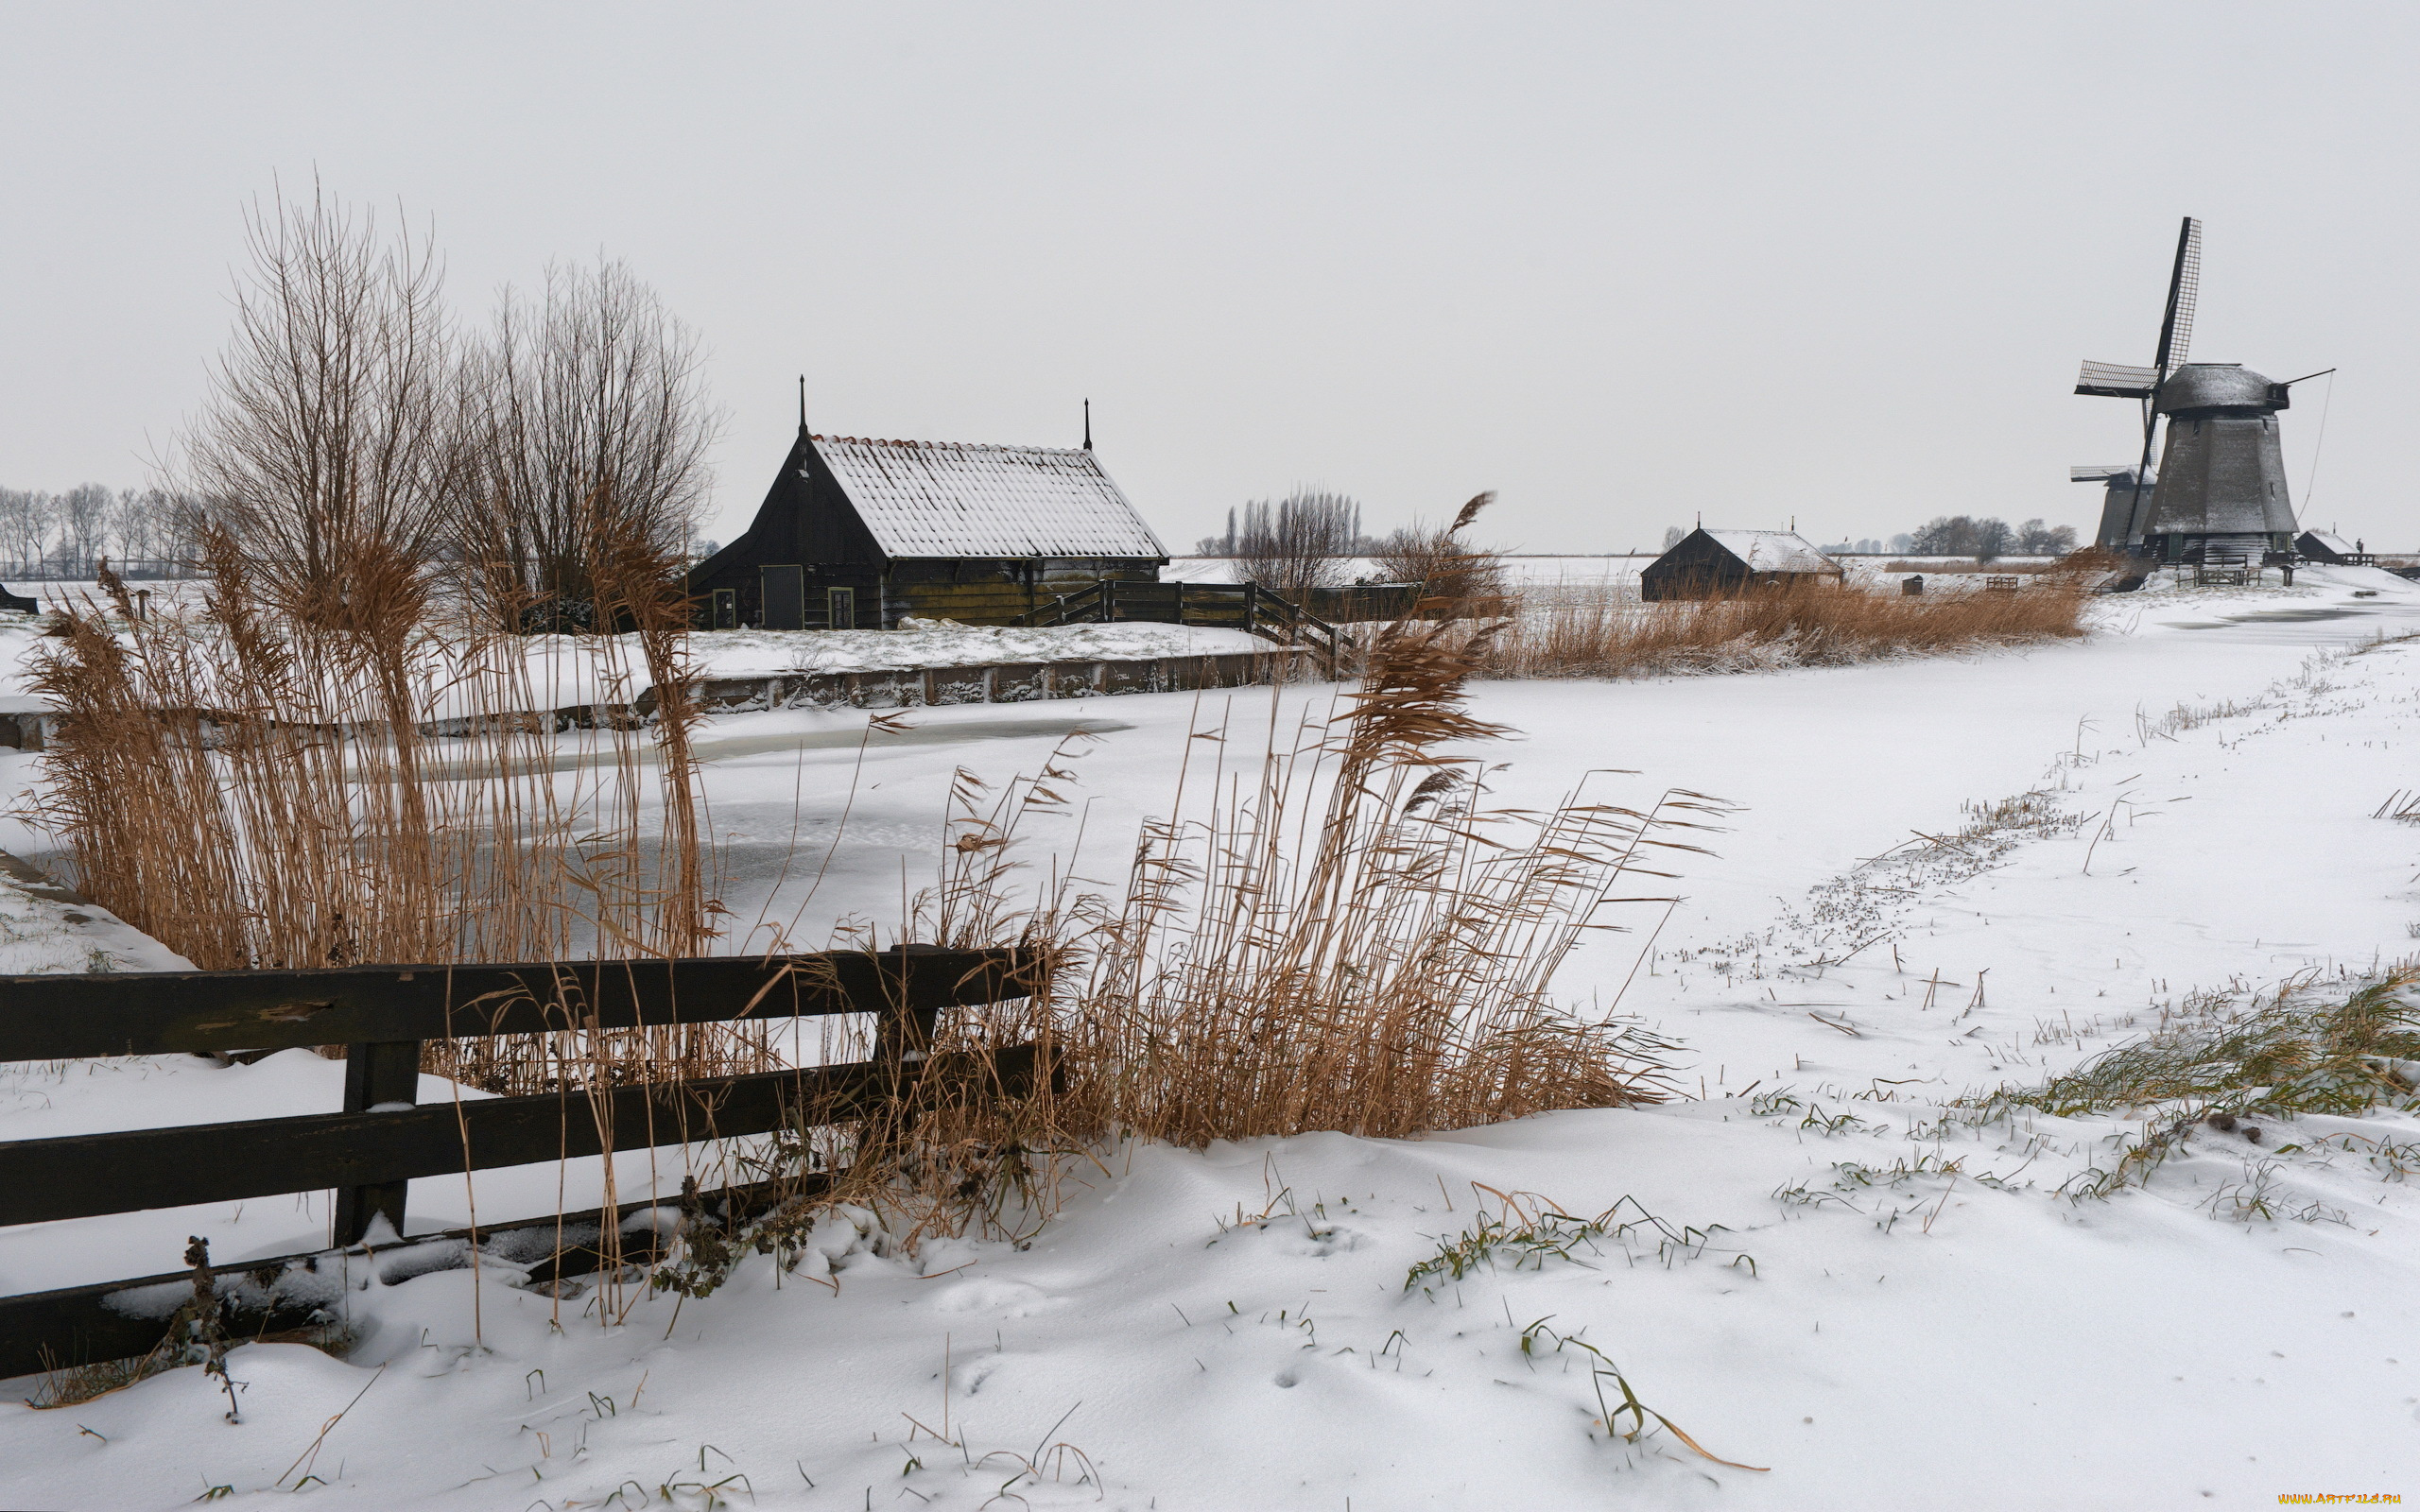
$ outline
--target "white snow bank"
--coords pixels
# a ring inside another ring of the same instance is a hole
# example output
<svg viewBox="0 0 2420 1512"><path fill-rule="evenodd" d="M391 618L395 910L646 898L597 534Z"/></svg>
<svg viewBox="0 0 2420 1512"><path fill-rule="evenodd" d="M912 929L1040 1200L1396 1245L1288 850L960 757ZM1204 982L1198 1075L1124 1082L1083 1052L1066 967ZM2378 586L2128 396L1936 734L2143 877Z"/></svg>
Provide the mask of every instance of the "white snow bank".
<svg viewBox="0 0 2420 1512"><path fill-rule="evenodd" d="M788 673L913 669L993 663L1095 660L1148 660L1167 656L1268 651L1273 644L1238 629L1131 622L1044 627L969 627L943 620L909 620L899 630L818 631L734 630L699 634L689 642L701 676L733 678Z"/></svg>

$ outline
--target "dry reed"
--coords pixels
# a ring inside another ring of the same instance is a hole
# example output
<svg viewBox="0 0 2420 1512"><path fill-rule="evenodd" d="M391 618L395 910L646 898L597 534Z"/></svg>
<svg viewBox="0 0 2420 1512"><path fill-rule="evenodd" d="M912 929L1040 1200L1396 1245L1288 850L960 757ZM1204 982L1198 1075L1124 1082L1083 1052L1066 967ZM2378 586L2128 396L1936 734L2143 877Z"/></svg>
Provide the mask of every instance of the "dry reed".
<svg viewBox="0 0 2420 1512"><path fill-rule="evenodd" d="M402 586L388 594L395 613L348 624L277 621L261 607L240 546L215 526L203 532L209 580L199 608L134 616L120 582L104 573L105 601L61 612L35 662L34 686L60 710L42 816L62 841L81 889L207 970L700 954L714 934L713 871L700 846L698 802L676 588L648 561L601 558L598 570L631 633L548 646L448 621ZM601 1071L614 1082L757 1065L759 1034L689 1028L481 1041L432 1048L432 1067L498 1091L538 1091ZM558 691L537 668L543 649L576 657L598 705L628 704L643 685L673 690L647 720L608 715L557 730Z"/></svg>
<svg viewBox="0 0 2420 1512"><path fill-rule="evenodd" d="M1452 624L1403 623L1383 631L1341 718L1302 726L1285 749L1272 730L1260 759L1228 766L1232 724L1199 731L1189 746L1210 768L1183 774L1176 814L1145 827L1122 903L1095 912L1080 940L1087 969L1068 974L1058 1031L1070 1069L1066 1125L1095 1138L1113 1130L1182 1143L1328 1129L1392 1138L1567 1108L1621 1106L1656 1097L1659 1042L1625 1021L1574 1016L1548 996L1553 973L1589 931L1606 929L1617 886L1657 850L1697 850L1669 832L1699 827L1712 801L1676 791L1645 813L1574 797L1546 814L1491 808L1483 796L1484 760L1461 751L1505 732L1469 713L1461 688L1491 643Z"/></svg>
<svg viewBox="0 0 2420 1512"><path fill-rule="evenodd" d="M2082 583L2070 576L2036 579L2020 591L1922 594L1813 586L1699 600L1639 602L1609 587L1592 593L1563 590L1534 608L1522 608L1503 631L1485 638L1482 674L1507 678L1610 678L1756 670L1798 665L1830 665L1904 656L1945 654L2081 636L2087 594Z"/></svg>

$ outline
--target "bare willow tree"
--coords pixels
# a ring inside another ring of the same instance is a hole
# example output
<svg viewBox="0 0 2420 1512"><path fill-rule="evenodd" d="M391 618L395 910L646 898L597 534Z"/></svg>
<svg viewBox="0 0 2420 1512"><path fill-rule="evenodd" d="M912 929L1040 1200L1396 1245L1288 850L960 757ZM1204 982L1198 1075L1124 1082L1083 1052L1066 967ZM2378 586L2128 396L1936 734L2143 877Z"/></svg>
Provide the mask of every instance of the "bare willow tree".
<svg viewBox="0 0 2420 1512"><path fill-rule="evenodd" d="M390 237L371 212L332 201L316 184L308 200L255 202L246 216L250 267L237 283L233 333L211 375L208 399L171 463L180 482L230 534L256 589L274 608L308 625L347 629L415 618L453 485L456 374L439 267L430 242L400 225Z"/></svg>
<svg viewBox="0 0 2420 1512"><path fill-rule="evenodd" d="M1299 490L1279 502L1254 501L1243 506L1241 527L1236 532L1234 552L1245 576L1298 606L1305 604L1312 590L1337 586L1345 580L1349 562L1360 546L1360 506L1348 496L1322 491Z"/></svg>
<svg viewBox="0 0 2420 1512"><path fill-rule="evenodd" d="M705 457L720 423L704 389L699 337L666 310L658 295L616 261L590 267L550 266L537 301L506 291L490 330L466 360L467 434L474 475L469 495L458 518L456 549L475 600L510 627L557 629L613 628L596 621L600 601L616 598L631 563L658 558L676 574L712 483Z"/></svg>
<svg viewBox="0 0 2420 1512"><path fill-rule="evenodd" d="M1374 544L1371 556L1386 581L1422 584L1421 601L1426 612L1456 615L1502 612L1506 591L1504 562L1499 554L1473 547L1461 535L1495 498L1492 490L1470 500L1448 525L1441 528L1419 522L1394 531Z"/></svg>

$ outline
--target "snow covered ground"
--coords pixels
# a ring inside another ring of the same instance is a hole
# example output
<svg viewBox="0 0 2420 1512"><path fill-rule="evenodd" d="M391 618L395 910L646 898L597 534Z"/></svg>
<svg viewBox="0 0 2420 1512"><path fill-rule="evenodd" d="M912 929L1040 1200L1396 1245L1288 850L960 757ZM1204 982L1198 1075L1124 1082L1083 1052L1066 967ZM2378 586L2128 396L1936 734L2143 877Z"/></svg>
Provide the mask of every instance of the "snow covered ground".
<svg viewBox="0 0 2420 1512"><path fill-rule="evenodd" d="M1682 1041L1681 1099L1653 1108L1560 1114L1405 1143L1326 1135L1189 1151L1118 1149L1030 1244L942 1243L909 1258L837 1219L799 1276L756 1258L704 1301L642 1300L609 1327L592 1292L563 1301L511 1286L507 1269L437 1273L357 1293L350 1359L285 1344L237 1351L243 1422L193 1369L60 1411L0 1410L0 1503L161 1508L215 1493L263 1505L294 1487L374 1507L706 1506L877 1507L1007 1505L1201 1508L2253 1506L2299 1493L2420 1493L2420 1120L2401 1112L2199 1135L2145 1187L2093 1199L2059 1190L2111 1157L2117 1120L1954 1117L1961 1094L2039 1079L2136 1033L2196 988L2264 989L2294 972L2364 971L2409 953L2420 923L2420 833L2377 811L2419 782L2420 639L2420 589L2375 570L2314 570L2293 591L2172 591L2105 601L2103 631L2079 645L1752 676L1482 686L1477 712L1518 728L1492 781L1500 803L1549 802L1594 767L1604 797L1639 805L1678 785L1741 805L1668 914L1646 906L1576 957L1559 985ZM1191 724L1232 707L1239 730L1325 696L1299 689L1125 697L1108 713L978 706L915 712L906 734L868 734L863 715L796 711L713 720L707 785L740 922L814 944L837 919L890 919L931 869L944 786L959 765L1005 780L1085 728L1082 874L1115 878L1140 816L1164 810ZM0 1077L0 1138L334 1108L339 1068L290 1053L244 1069L166 1060L14 1068ZM0 1231L0 1290L169 1269L189 1231L228 1258L280 1252L326 1221L317 1197ZM1614 1220L1565 1257L1406 1280L1506 1200ZM483 1218L552 1211L552 1170L482 1176ZM1609 1441L1599 1417L1624 1400L1608 1368L1724 1466L1663 1431ZM2032 819L1943 849L1975 804L2032 792ZM460 1222L462 1183L414 1183L415 1228ZM30 782L33 758L0 751L0 782Z"/></svg>

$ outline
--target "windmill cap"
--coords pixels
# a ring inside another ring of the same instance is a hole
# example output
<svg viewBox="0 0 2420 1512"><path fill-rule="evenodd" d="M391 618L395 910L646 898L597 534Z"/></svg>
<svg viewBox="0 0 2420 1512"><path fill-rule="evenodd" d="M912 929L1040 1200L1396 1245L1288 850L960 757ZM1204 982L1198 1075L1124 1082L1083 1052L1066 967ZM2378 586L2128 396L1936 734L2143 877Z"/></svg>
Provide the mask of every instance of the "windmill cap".
<svg viewBox="0 0 2420 1512"><path fill-rule="evenodd" d="M2160 390L2158 408L2164 413L2227 408L2276 409L2282 406L2273 381L2238 364L2193 364L2185 365L2170 375Z"/></svg>

